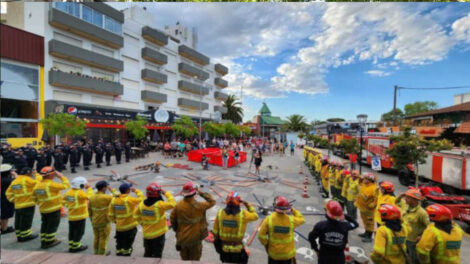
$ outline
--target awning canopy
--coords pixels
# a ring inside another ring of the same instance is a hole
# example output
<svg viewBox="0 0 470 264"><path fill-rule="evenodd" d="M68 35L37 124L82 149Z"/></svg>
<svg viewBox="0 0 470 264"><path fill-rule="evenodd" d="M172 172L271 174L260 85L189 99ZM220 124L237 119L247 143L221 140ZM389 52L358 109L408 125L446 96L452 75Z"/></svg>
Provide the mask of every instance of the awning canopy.
<svg viewBox="0 0 470 264"><path fill-rule="evenodd" d="M462 122L460 125L454 132L455 133L470 134L470 121L465 121L467 122Z"/></svg>

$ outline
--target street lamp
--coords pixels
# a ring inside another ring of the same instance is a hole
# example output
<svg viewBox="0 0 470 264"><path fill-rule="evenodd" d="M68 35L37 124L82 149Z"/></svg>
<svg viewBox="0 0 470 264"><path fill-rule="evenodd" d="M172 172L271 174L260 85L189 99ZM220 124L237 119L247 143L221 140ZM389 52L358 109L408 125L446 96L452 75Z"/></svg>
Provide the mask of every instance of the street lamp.
<svg viewBox="0 0 470 264"><path fill-rule="evenodd" d="M365 114L360 114L356 116L359 124L360 134L360 144L359 163L359 173L362 174L362 158L363 140L363 126L367 125L366 124L367 118L368 116Z"/></svg>
<svg viewBox="0 0 470 264"><path fill-rule="evenodd" d="M199 102L199 142L201 142L202 126L202 91L203 86L201 86L202 88L200 89L199 90L200 99ZM197 75L195 75L193 76L195 83L198 78Z"/></svg>

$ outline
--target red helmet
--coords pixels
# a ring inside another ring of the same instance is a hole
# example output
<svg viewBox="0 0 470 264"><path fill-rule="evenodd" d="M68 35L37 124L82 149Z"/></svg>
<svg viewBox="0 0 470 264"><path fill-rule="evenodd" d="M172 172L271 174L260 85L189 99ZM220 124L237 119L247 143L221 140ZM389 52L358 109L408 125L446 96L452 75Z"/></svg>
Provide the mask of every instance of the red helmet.
<svg viewBox="0 0 470 264"><path fill-rule="evenodd" d="M443 222L454 219L451 210L445 206L440 204L433 204L426 207L426 211L428 214L431 221L439 222Z"/></svg>
<svg viewBox="0 0 470 264"><path fill-rule="evenodd" d="M146 191L147 197L160 197L162 188L161 187L158 183L154 182L152 183L151 183L146 187Z"/></svg>
<svg viewBox="0 0 470 264"><path fill-rule="evenodd" d="M389 193L394 191L394 184L392 182L386 181L384 181L380 183L380 188L384 190L385 192Z"/></svg>
<svg viewBox="0 0 470 264"><path fill-rule="evenodd" d="M197 185L190 181L189 181L183 185L182 193L184 197L189 196L190 196L196 193Z"/></svg>
<svg viewBox="0 0 470 264"><path fill-rule="evenodd" d="M394 205L390 204L381 204L378 210L379 213L383 221L384 220L395 220L400 219L401 215L401 212L399 208Z"/></svg>
<svg viewBox="0 0 470 264"><path fill-rule="evenodd" d="M343 173L341 174L345 175L349 175L352 173L348 170L343 170Z"/></svg>
<svg viewBox="0 0 470 264"><path fill-rule="evenodd" d="M237 206L239 206L241 202L241 198L239 194L237 192L233 192L233 191L229 193L226 198L226 204L231 204Z"/></svg>
<svg viewBox="0 0 470 264"><path fill-rule="evenodd" d="M407 196L413 198L417 200L423 200L424 197L423 196L421 192L416 188L411 188L409 189L405 192L406 197Z"/></svg>
<svg viewBox="0 0 470 264"><path fill-rule="evenodd" d="M337 220L343 220L344 218L343 210L341 206L338 201L333 200L331 200L327 202L325 206L327 216L332 219Z"/></svg>
<svg viewBox="0 0 470 264"><path fill-rule="evenodd" d="M290 204L286 198L282 196L277 196L274 201L274 205L275 211L281 213L285 213L289 212L291 208L290 209Z"/></svg>

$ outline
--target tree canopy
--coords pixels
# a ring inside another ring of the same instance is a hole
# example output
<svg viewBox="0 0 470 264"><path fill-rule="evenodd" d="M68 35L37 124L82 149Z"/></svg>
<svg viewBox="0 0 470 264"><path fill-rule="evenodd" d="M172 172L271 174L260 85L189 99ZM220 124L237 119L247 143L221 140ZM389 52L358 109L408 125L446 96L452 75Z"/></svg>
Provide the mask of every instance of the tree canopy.
<svg viewBox="0 0 470 264"><path fill-rule="evenodd" d="M330 118L325 121L330 122L343 122L346 120L342 118Z"/></svg>
<svg viewBox="0 0 470 264"><path fill-rule="evenodd" d="M45 118L40 121L48 132L53 135L57 135L61 137L68 136L79 136L85 134L86 130L86 122L73 115L66 113L51 113Z"/></svg>
<svg viewBox="0 0 470 264"><path fill-rule="evenodd" d="M208 133L211 138L216 137L220 137L224 135L225 131L224 127L222 125L211 122L208 121L203 124L203 130Z"/></svg>
<svg viewBox="0 0 470 264"><path fill-rule="evenodd" d="M438 105L436 102L432 101L418 101L416 102L407 104L404 106L405 114L406 116L424 112L437 109Z"/></svg>
<svg viewBox="0 0 470 264"><path fill-rule="evenodd" d="M229 95L227 99L223 102L223 106L227 108L227 113L223 114L222 117L223 119L232 121L234 124L238 124L242 122L244 114L243 113L243 108L241 107L241 103L235 95Z"/></svg>
<svg viewBox="0 0 470 264"><path fill-rule="evenodd" d="M306 129L307 125L306 118L305 120L304 116L296 114L294 114L289 116L288 115L286 123L284 125L285 129L288 130L297 132L299 131L303 131Z"/></svg>
<svg viewBox="0 0 470 264"><path fill-rule="evenodd" d="M393 109L389 111L383 114L382 113L381 119L382 121L387 122L394 121L393 118ZM396 119L398 122L403 119L405 115L404 115L403 111L399 108L396 108Z"/></svg>
<svg viewBox="0 0 470 264"><path fill-rule="evenodd" d="M227 135L231 137L239 137L240 135L240 130L237 125L236 125L229 121L223 125L226 136Z"/></svg>
<svg viewBox="0 0 470 264"><path fill-rule="evenodd" d="M199 133L198 129L194 123L192 121L190 117L186 116L181 116L180 119L176 119L173 124L172 127L173 131L179 136L183 137L184 138L189 138Z"/></svg>
<svg viewBox="0 0 470 264"><path fill-rule="evenodd" d="M147 121L138 115L135 120L130 120L125 123L125 126L128 131L134 138L138 140L144 138L148 131L148 129L144 126L147 125Z"/></svg>
<svg viewBox="0 0 470 264"><path fill-rule="evenodd" d="M360 148L359 144L357 140L353 138L349 139L344 139L340 141L339 146L344 149L344 152L348 154L353 153L358 153L360 152Z"/></svg>

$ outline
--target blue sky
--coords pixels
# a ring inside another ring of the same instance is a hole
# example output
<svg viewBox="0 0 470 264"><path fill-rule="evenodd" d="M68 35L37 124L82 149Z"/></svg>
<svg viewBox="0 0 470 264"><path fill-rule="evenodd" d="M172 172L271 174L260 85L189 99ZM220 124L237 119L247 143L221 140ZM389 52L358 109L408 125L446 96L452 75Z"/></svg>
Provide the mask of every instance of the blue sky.
<svg viewBox="0 0 470 264"><path fill-rule="evenodd" d="M250 119L259 109L263 101L267 102L273 114L283 117L293 114L302 114L309 120L339 117L352 120L360 113L367 113L370 120L378 120L381 114L391 110L393 102L393 86L416 87L440 87L470 85L470 5L462 3L275 3L268 4L225 3L135 3L135 5L145 5L148 11L155 13L155 27L159 28L179 22L186 26L197 28L199 39L197 49L210 57L213 63L219 62L229 66L229 73L225 78L230 82L226 92L240 95L240 88L243 87L243 105L245 109L245 120ZM470 89L456 90L420 91L402 90L398 97L398 107L402 108L407 103L422 100L434 100L442 107L453 105L453 94L470 92Z"/></svg>

